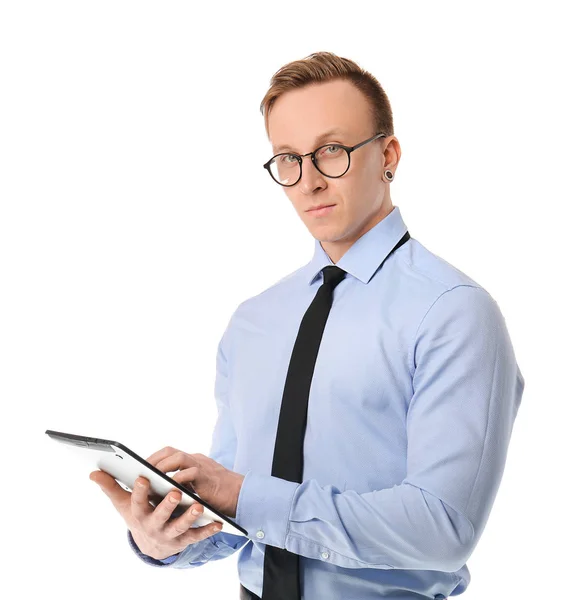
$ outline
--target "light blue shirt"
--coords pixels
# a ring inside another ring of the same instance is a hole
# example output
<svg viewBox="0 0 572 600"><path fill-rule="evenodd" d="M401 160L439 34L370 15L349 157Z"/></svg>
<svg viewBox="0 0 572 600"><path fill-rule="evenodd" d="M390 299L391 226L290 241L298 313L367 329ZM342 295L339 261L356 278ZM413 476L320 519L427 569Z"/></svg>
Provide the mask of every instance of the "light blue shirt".
<svg viewBox="0 0 572 600"><path fill-rule="evenodd" d="M241 303L232 315L217 349L215 392L218 415L209 456L231 470L245 475L234 520L248 531L248 536L219 533L193 545L163 562L142 554L128 535L131 545L141 559L161 567L190 568L227 557L240 549L237 563L240 583L261 597L266 545L272 545L300 555L302 599L355 599L365 600L412 592L412 598L442 598L462 594L471 580L466 563L485 528L503 474L511 433L525 387L503 315L495 300L483 287L412 237L380 265L407 229L397 205L392 212L357 240L336 264L349 273L334 289L332 306L320 345L310 390L304 448L304 475L302 484L271 476L277 426L287 370L301 320L322 282L322 268L333 263L317 239L312 260L259 294Z"/></svg>

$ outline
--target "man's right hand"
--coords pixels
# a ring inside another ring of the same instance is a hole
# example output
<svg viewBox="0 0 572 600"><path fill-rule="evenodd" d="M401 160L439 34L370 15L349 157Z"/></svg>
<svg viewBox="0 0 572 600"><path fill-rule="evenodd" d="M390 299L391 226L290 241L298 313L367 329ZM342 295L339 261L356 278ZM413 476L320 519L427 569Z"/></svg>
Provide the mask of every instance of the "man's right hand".
<svg viewBox="0 0 572 600"><path fill-rule="evenodd" d="M138 477L132 493L123 489L112 476L101 470L90 472L90 479L100 485L126 523L136 544L143 553L156 559L164 559L183 550L190 544L195 543L213 535L221 530L221 525L212 523L191 529L192 525L203 512L203 508L197 501L179 517L170 519L171 515L181 498L181 492L173 488L155 508L148 501L149 481L143 476ZM198 509L199 515L193 515L191 509ZM142 485L136 485L139 481ZM175 502L170 501L173 497Z"/></svg>

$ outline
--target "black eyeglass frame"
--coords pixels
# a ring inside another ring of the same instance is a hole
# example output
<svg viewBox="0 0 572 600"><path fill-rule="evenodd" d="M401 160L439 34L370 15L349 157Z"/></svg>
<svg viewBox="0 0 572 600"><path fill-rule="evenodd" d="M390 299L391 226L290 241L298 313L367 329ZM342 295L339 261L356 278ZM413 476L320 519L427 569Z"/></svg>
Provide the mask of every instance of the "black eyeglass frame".
<svg viewBox="0 0 572 600"><path fill-rule="evenodd" d="M340 178L348 171L351 165L351 153L364 145L381 137L387 137L386 133L377 133L377 134L353 146L348 146L337 143L330 143L323 145L311 152L301 155L291 152L285 152L275 155L262 166L269 172L272 179L280 185L287 187L291 187L297 184L300 180L302 176L303 158L307 156L311 156L312 163L319 172L326 177L331 178ZM331 147L329 146L335 146L343 149L346 151L348 158L348 166L342 174L337 176L330 176L321 171L316 162L316 153L323 148ZM274 178L270 169L271 162L277 157L282 155L295 156L299 162L300 170L299 178L293 184L284 184L278 181Z"/></svg>

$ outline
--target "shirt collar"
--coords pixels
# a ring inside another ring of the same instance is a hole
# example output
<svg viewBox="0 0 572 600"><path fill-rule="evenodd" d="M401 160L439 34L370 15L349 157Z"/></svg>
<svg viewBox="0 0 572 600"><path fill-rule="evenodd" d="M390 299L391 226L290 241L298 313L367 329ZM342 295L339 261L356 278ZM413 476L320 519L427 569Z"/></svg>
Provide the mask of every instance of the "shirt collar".
<svg viewBox="0 0 572 600"><path fill-rule="evenodd" d="M377 269L407 230L398 206L394 205L392 211L378 223L359 238L355 242L345 253L337 263L333 263L321 245L320 241L315 238L315 246L313 258L304 269L304 276L310 285L311 285L324 267L334 264L366 284L370 281Z"/></svg>

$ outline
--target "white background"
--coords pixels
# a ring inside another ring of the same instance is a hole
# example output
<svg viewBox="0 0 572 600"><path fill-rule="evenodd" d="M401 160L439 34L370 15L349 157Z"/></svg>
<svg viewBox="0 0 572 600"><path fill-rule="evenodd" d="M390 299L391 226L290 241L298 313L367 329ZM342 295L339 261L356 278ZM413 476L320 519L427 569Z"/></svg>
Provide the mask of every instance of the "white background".
<svg viewBox="0 0 572 600"><path fill-rule="evenodd" d="M472 580L462 599L564 598L571 568L568 475L570 471L570 262L569 227L571 143L570 38L562 2L435 2L219 3L208 7L192 2L2 2L0 6L0 316L2 428L2 586L15 585L11 597L110 598L238 598L237 554L194 570L158 569L140 562L128 547L124 522L102 491L44 434L46 428L120 440L145 457L168 444L190 453L208 452L216 411L213 394L216 345L235 307L310 260L314 242L281 189L260 166L272 155L259 107L273 73L286 63L324 49L352 59L375 75L389 94L402 155L390 193L414 238L483 285L501 306L525 380L525 393L514 429L504 477L485 532L468 563Z"/></svg>

